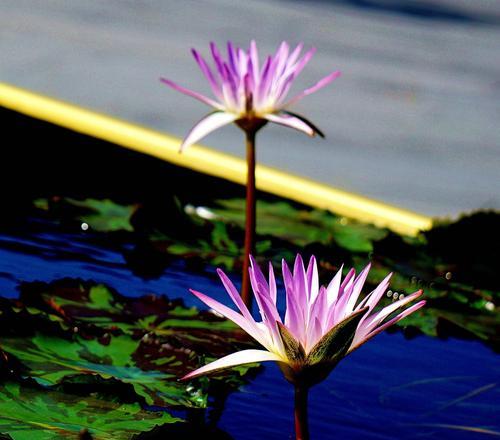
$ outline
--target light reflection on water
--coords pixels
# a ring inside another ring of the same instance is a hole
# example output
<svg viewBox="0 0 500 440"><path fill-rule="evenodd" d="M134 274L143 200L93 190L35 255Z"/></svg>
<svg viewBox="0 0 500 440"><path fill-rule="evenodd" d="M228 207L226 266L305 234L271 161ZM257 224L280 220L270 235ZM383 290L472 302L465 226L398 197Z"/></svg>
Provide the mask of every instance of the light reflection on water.
<svg viewBox="0 0 500 440"><path fill-rule="evenodd" d="M344 360L326 381L313 388L310 399L311 434L313 439L478 439L500 436L500 365L497 355L478 342L451 339L446 341L420 336L409 341L398 333L380 335ZM16 287L20 281L50 281L64 277L90 279L110 285L121 293L132 296L154 293L184 298L188 305L202 306L187 290L192 286L223 301L228 300L211 267L204 273L189 272L181 260L172 263L159 278L146 280L132 273L123 256L126 248L98 245L91 233L76 233L47 232L42 234L0 235L0 294L14 298L17 294ZM293 437L293 403L292 388L283 378L275 364L267 364L260 375L239 392L230 395L218 426L237 440L254 439L284 439Z"/></svg>

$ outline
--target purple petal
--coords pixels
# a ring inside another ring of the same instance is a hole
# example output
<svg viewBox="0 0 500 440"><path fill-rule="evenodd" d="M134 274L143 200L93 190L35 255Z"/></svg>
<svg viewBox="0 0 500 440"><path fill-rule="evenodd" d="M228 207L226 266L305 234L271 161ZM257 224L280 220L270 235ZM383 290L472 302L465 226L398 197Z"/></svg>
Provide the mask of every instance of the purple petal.
<svg viewBox="0 0 500 440"><path fill-rule="evenodd" d="M247 73L248 59L247 53L242 49L238 48L236 54L237 52L237 63L236 65L239 78L243 78L246 73Z"/></svg>
<svg viewBox="0 0 500 440"><path fill-rule="evenodd" d="M261 314L262 318L264 322L273 321L273 316L267 316L264 311L264 308L262 304L262 296L269 297L269 288L265 279L259 267L256 263L253 257L249 255L251 265L250 263L249 273L250 281L255 298Z"/></svg>
<svg viewBox="0 0 500 440"><path fill-rule="evenodd" d="M272 76L270 70L272 63L272 58L268 57L262 69L260 76L260 80L259 85L256 91L257 91L256 98L259 104L264 100L269 83Z"/></svg>
<svg viewBox="0 0 500 440"><path fill-rule="evenodd" d="M285 325L299 341L304 339L303 330L303 321L299 313L299 309L297 304L298 300L296 295L293 277L287 264L283 258L282 263L283 282L284 281L286 292L286 302Z"/></svg>
<svg viewBox="0 0 500 440"><path fill-rule="evenodd" d="M355 270L351 268L342 282L339 288L338 295L337 299L334 305L330 310L329 316L327 320L329 326L335 325L341 321L344 314L345 306L347 302L354 283Z"/></svg>
<svg viewBox="0 0 500 440"><path fill-rule="evenodd" d="M267 328L273 340L275 346L279 347L280 351L282 348L282 342L277 326L277 322L282 323L281 319L275 305L271 301L267 296L263 295L262 296L259 291L256 293L256 297L259 297L260 301L258 301L259 305L259 309L262 316L264 324Z"/></svg>
<svg viewBox="0 0 500 440"><path fill-rule="evenodd" d="M271 299L276 306L277 298L277 290L274 272L274 270L271 262L269 262L269 292Z"/></svg>
<svg viewBox="0 0 500 440"><path fill-rule="evenodd" d="M342 275L343 265L342 265L334 277L329 284L327 288L327 304L328 308L332 307L334 305L338 298L340 286L340 283Z"/></svg>
<svg viewBox="0 0 500 440"><path fill-rule="evenodd" d="M252 69L251 71L253 75L254 82L257 82L259 79L259 60L257 47L256 43L253 39L250 44L249 55L249 63L251 63Z"/></svg>
<svg viewBox="0 0 500 440"><path fill-rule="evenodd" d="M286 66L287 61L289 52L289 44L284 41L283 41L280 46L275 56L276 64L277 62L275 72L276 76L281 76L283 73Z"/></svg>
<svg viewBox="0 0 500 440"><path fill-rule="evenodd" d="M336 70L329 75L319 81L313 86L305 90L289 100L285 103L284 107L290 106L300 100L306 96L311 94L324 87L340 76L341 72Z"/></svg>
<svg viewBox="0 0 500 440"><path fill-rule="evenodd" d="M240 327L257 341L263 345L266 346L268 342L260 330L255 324L255 323L246 319L241 315L228 307L200 292L191 289L189 291L208 306L228 319L232 321Z"/></svg>
<svg viewBox="0 0 500 440"><path fill-rule="evenodd" d="M245 304L244 304L238 291L234 285L224 272L220 269L217 269L217 272L226 290L231 298L242 314L244 318L251 322L254 320Z"/></svg>
<svg viewBox="0 0 500 440"><path fill-rule="evenodd" d="M372 310L377 304L380 300L388 287L393 274L394 273L389 273L379 285L359 303L356 309L360 309L367 306Z"/></svg>
<svg viewBox="0 0 500 440"><path fill-rule="evenodd" d="M280 108L288 93L295 79L294 73L287 75L283 81L280 84L279 88L277 88L276 95L275 100L276 98L275 108Z"/></svg>
<svg viewBox="0 0 500 440"><path fill-rule="evenodd" d="M292 52L289 57L288 62L288 63L290 66L294 64L303 48L303 44L301 41Z"/></svg>
<svg viewBox="0 0 500 440"><path fill-rule="evenodd" d="M230 41L228 41L227 46L228 58L229 66L232 71L232 72L235 76L237 74L236 59L236 52L234 47Z"/></svg>
<svg viewBox="0 0 500 440"><path fill-rule="evenodd" d="M306 352L316 344L323 334L322 327L320 320L317 318L313 318L313 324L308 330L308 334L306 348L305 346Z"/></svg>
<svg viewBox="0 0 500 440"><path fill-rule="evenodd" d="M223 106L219 103L214 100L203 95L199 93L188 89L183 87L168 79L164 78L160 78L161 82L182 93L192 97L210 106L218 109L223 111Z"/></svg>
<svg viewBox="0 0 500 440"><path fill-rule="evenodd" d="M211 42L210 45L211 52L216 66L221 79L222 80L226 79L225 78L225 74L224 63L221 56L219 51L215 43Z"/></svg>
<svg viewBox="0 0 500 440"><path fill-rule="evenodd" d="M358 299L367 277L372 264L369 263L358 276L354 283L353 288L345 308L344 317L351 314Z"/></svg>
<svg viewBox="0 0 500 440"><path fill-rule="evenodd" d="M253 271L255 275L255 279L256 279L258 283L262 284L266 289L266 291L269 291L269 287L264 275L263 274L259 266L252 255L249 255L250 262L251 268Z"/></svg>
<svg viewBox="0 0 500 440"><path fill-rule="evenodd" d="M184 376L181 380L186 380L211 372L218 370L255 362L271 361L284 362L284 359L273 353L262 350L248 349L250 350L245 350L234 353L219 359L200 368Z"/></svg>
<svg viewBox="0 0 500 440"><path fill-rule="evenodd" d="M262 117L271 122L281 125L293 128L297 130L305 133L311 137L315 135L315 131L307 124L300 119L296 117L284 114L267 114Z"/></svg>
<svg viewBox="0 0 500 440"><path fill-rule="evenodd" d="M299 308L293 296L288 297L288 292L287 290L286 305L285 326L287 327L295 338L304 345L306 341L306 337L304 325L304 319L301 317Z"/></svg>
<svg viewBox="0 0 500 440"><path fill-rule="evenodd" d="M349 288L353 281L353 277L355 276L355 269L351 268L348 272L341 284L339 292L339 296L343 294L343 292Z"/></svg>
<svg viewBox="0 0 500 440"><path fill-rule="evenodd" d="M304 317L305 318L308 311L309 289L306 280L306 274L304 265L303 260L300 254L297 254L294 265L293 275L294 283L294 288L296 293L296 297L298 301L298 305L301 310Z"/></svg>
<svg viewBox="0 0 500 440"><path fill-rule="evenodd" d="M375 329L367 334L360 333L360 335L356 334L355 338L348 352L351 352L358 348L363 344L392 325L406 317L422 307L426 304L426 300L422 300L417 303L406 309L395 317Z"/></svg>
<svg viewBox="0 0 500 440"><path fill-rule="evenodd" d="M195 59L207 80L208 80L214 94L218 99L222 99L222 95L220 86L218 82L214 76L210 68L202 56L194 49L192 49L192 53Z"/></svg>
<svg viewBox="0 0 500 440"><path fill-rule="evenodd" d="M399 300L383 308L383 309L366 319L366 321L363 325L368 329L368 332L372 331L375 327L379 325L385 319L398 309L411 302L415 299L422 295L422 290L420 290Z"/></svg>
<svg viewBox="0 0 500 440"><path fill-rule="evenodd" d="M328 324L327 318L328 314L327 301L327 291L323 285L321 287L314 303L312 304L310 314L310 319L314 319L317 318L321 324L323 329L327 328Z"/></svg>
<svg viewBox="0 0 500 440"><path fill-rule="evenodd" d="M213 112L202 119L191 129L181 145L180 152L184 151L188 147L197 142L211 132L223 126L231 123L238 119L238 115L232 113L220 112Z"/></svg>
<svg viewBox="0 0 500 440"><path fill-rule="evenodd" d="M315 301L317 296L319 292L319 279L318 274L317 263L315 257L311 255L307 270L307 280L309 288L309 303L311 304Z"/></svg>
<svg viewBox="0 0 500 440"><path fill-rule="evenodd" d="M293 69L294 76L297 77L310 60L315 53L317 49L313 47L308 51L303 56L292 69Z"/></svg>

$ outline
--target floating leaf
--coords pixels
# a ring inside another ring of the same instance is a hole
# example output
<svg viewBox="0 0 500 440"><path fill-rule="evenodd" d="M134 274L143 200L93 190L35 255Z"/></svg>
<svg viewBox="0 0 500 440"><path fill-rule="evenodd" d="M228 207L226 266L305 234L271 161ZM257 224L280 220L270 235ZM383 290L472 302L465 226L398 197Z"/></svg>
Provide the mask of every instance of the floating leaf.
<svg viewBox="0 0 500 440"><path fill-rule="evenodd" d="M140 402L161 407L205 407L207 403L207 387L188 389L184 383L177 380L206 359L222 356L249 343L246 335L233 324L210 313L185 308L180 301L170 301L164 297L126 298L102 285L67 279L49 284L37 283L23 285L21 289L21 302L2 302L5 313L0 316L0 328L5 329L2 338L2 349L25 366L24 375L45 386L63 386L69 383L94 383L97 377L103 389L108 387L110 379L114 386L121 385L122 389L132 388ZM242 370L221 376L222 381L235 388L242 383ZM64 323L57 322L47 326L42 321L52 322L51 316L58 316Z"/></svg>
<svg viewBox="0 0 500 440"><path fill-rule="evenodd" d="M29 388L13 382L7 382L0 388L0 434L8 435L15 440L43 440L76 439L81 431L85 429L89 432L94 440L128 440L138 433L149 431L157 426L181 421L165 412L152 412L143 410L138 404L123 404L88 396L84 397L70 394Z"/></svg>

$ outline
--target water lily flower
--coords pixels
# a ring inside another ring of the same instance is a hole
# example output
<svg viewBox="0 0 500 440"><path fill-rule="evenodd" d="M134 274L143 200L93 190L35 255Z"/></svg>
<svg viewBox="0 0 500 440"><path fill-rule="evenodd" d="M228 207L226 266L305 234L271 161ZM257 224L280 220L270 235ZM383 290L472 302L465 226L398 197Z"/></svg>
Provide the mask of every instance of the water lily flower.
<svg viewBox="0 0 500 440"><path fill-rule="evenodd" d="M210 47L215 69L211 67L198 51L192 48L192 53L202 72L210 84L214 99L181 86L166 78L160 78L163 83L212 107L214 110L198 122L190 131L181 144L180 151L197 142L211 132L223 126L234 122L245 132L246 140L247 174L246 209L244 255L241 296L247 307L251 307L251 298L248 260L246 256L255 252L256 201L255 166L255 144L256 134L268 121L293 128L312 136L318 134L323 137L321 131L312 123L305 118L288 110L291 105L327 85L340 75L340 71L334 71L313 85L288 100L287 95L295 79L310 60L315 52L314 47L301 56L303 46L302 42L291 51L288 43L282 42L273 56L268 56L261 65L255 41L251 41L249 49L245 50L236 47L229 41L227 45L227 60L223 58L216 45L212 42Z"/></svg>
<svg viewBox="0 0 500 440"><path fill-rule="evenodd" d="M225 60L214 43L209 44L215 68L211 68L207 62L197 50L192 49L192 53L202 72L208 81L214 96L214 99L181 86L166 78L161 78L162 82L176 90L194 98L212 107L214 111L206 116L193 127L184 140L181 146L181 151L220 127L235 122L245 130L249 128L259 128L269 121L299 130L311 136L322 134L319 129L303 117L289 111L289 107L306 96L315 92L331 82L340 75L340 71L334 71L313 85L288 100L287 95L294 81L315 53L315 47L300 56L304 45L300 43L292 52L287 42L282 42L273 56L268 56L261 65L256 44L253 40L248 50L235 47L230 41L227 45L227 59Z"/></svg>
<svg viewBox="0 0 500 440"><path fill-rule="evenodd" d="M261 321L255 320L241 299L236 288L222 270L218 270L219 277L238 311L226 306L204 294L193 290L190 291L209 307L234 322L259 343L264 349L249 349L231 354L202 367L186 375L184 380L214 371L247 363L266 361L278 362L287 379L293 383L299 381L310 386L324 379L340 360L376 335L423 306L425 300L404 308L423 294L421 290L395 301L379 310L376 307L386 291L392 274L388 275L376 288L361 299L361 293L370 268L370 263L357 276L352 268L342 280L342 267L326 287L319 284L316 259L312 256L306 269L301 257L297 255L292 273L284 260L282 266L283 278L286 291L286 311L283 319L277 309L277 289L273 268L270 263L268 280L251 256L250 274L251 286L260 311Z"/></svg>

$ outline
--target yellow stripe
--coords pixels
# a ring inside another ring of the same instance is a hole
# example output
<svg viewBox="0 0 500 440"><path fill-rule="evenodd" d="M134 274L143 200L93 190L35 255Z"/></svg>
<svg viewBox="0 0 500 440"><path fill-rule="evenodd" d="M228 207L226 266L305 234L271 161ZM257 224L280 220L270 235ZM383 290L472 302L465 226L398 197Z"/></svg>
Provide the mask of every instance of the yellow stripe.
<svg viewBox="0 0 500 440"><path fill-rule="evenodd" d="M197 145L191 147L183 154L178 153L180 139L87 110L24 90L4 83L0 83L0 106L88 135L143 153L150 155L183 167L239 183L244 184L246 177L246 163L241 159ZM421 230L428 230L432 225L431 218L324 185L313 181L288 174L259 164L256 171L256 183L258 189L302 203L312 207L330 210L334 213L364 222L370 222L382 227L387 227L398 233L415 235Z"/></svg>

